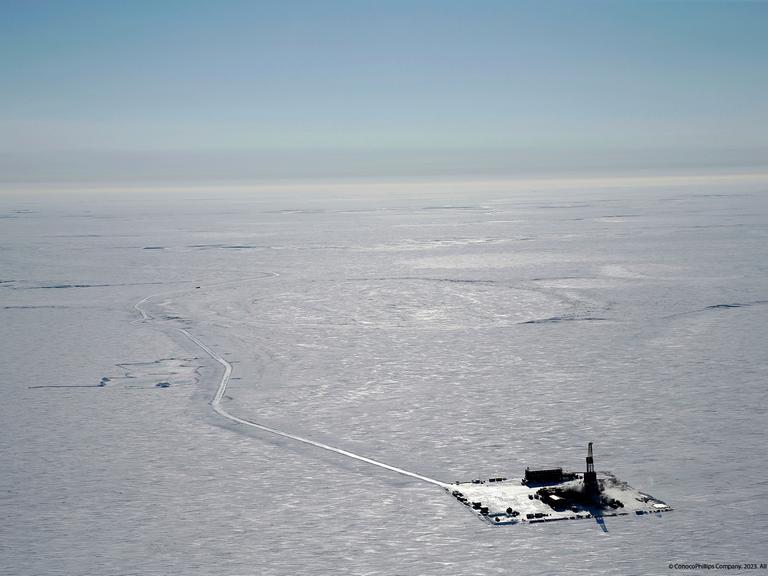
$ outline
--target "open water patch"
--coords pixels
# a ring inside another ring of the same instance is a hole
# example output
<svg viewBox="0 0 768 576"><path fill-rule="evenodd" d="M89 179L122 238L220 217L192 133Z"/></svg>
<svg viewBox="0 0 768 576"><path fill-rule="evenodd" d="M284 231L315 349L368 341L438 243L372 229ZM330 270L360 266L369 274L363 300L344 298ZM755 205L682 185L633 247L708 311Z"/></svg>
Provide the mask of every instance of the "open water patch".
<svg viewBox="0 0 768 576"><path fill-rule="evenodd" d="M39 309L54 309L65 308L64 306L52 305L7 305L2 307L3 310L16 310Z"/></svg>
<svg viewBox="0 0 768 576"><path fill-rule="evenodd" d="M697 309L665 316L664 318L672 318L701 313L709 311L728 310L746 308L768 304L768 300L753 300L755 301L743 302L720 303L707 306Z"/></svg>
<svg viewBox="0 0 768 576"><path fill-rule="evenodd" d="M748 307L756 305L768 303L768 301L756 301L749 303L729 303L717 304L708 306L703 310L724 309L741 308Z"/></svg>
<svg viewBox="0 0 768 576"><path fill-rule="evenodd" d="M564 322L579 322L604 321L609 319L602 317L578 317L556 316L554 317L531 320L517 323L521 325L528 324L548 324Z"/></svg>
<svg viewBox="0 0 768 576"><path fill-rule="evenodd" d="M156 281L154 282L124 283L60 283L44 284L28 286L13 286L13 289L23 290L30 289L36 290L41 289L80 289L89 288L112 287L142 286L151 285L160 285L167 284L166 282Z"/></svg>

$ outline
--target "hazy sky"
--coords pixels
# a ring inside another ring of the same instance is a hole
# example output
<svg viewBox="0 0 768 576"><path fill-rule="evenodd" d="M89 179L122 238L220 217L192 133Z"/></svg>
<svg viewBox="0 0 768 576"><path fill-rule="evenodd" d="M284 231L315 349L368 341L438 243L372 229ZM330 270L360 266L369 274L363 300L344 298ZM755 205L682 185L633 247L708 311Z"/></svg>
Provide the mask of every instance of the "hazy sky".
<svg viewBox="0 0 768 576"><path fill-rule="evenodd" d="M682 165L765 165L768 135L768 2L534 1L256 1L0 1L0 176L3 180L264 177L301 175L378 175L499 172L530 169Z"/></svg>

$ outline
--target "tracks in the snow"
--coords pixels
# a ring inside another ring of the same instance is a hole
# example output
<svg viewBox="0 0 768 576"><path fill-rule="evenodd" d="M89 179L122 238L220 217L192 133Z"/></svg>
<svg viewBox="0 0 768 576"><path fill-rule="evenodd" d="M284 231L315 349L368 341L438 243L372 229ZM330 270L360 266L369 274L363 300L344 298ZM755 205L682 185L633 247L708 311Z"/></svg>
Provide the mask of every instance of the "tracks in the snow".
<svg viewBox="0 0 768 576"><path fill-rule="evenodd" d="M247 426L351 458L384 469L444 488L448 488L448 483L381 462L374 459L304 437L273 428L248 419L237 416L227 411L222 404L232 372L232 365L220 355L186 329L180 328L174 328L200 348L224 369L211 403L213 410L219 415L233 422ZM148 301L157 296L173 293L171 292L149 295L137 302L134 307L141 316L141 321L150 321L154 318L143 307ZM228 284L239 283L243 281L236 281L206 286L206 288ZM277 273L270 273L268 277L277 277ZM177 293L182 291L173 291Z"/></svg>

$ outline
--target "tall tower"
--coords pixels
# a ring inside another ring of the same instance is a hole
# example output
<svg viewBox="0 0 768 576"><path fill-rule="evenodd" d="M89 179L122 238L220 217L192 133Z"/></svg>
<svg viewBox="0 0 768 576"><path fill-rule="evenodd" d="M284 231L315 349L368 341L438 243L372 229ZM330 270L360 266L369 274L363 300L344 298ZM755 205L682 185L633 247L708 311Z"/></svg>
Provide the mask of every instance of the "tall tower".
<svg viewBox="0 0 768 576"><path fill-rule="evenodd" d="M595 494L599 492L599 487L597 482L596 473L594 469L593 454L592 442L589 442L588 447L588 453L586 459L586 471L584 475L584 484L585 492Z"/></svg>

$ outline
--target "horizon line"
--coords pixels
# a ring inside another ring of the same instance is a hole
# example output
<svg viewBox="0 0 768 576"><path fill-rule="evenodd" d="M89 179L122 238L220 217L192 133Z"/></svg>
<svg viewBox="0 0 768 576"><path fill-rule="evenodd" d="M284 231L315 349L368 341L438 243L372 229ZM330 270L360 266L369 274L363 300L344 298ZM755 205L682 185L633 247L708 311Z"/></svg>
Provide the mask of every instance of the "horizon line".
<svg viewBox="0 0 768 576"><path fill-rule="evenodd" d="M347 192L355 190L362 192L394 192L408 190L432 191L436 192L460 189L468 192L477 191L563 190L586 187L599 189L632 187L649 188L664 186L680 186L696 184L737 183L768 183L768 170L762 171L695 172L671 174L667 173L599 174L575 176L530 176L486 177L482 176L440 177L384 177L288 178L265 180L206 182L163 181L127 182L32 182L0 183L0 195L12 195L32 193L43 194L89 193L110 194L131 193L135 194L199 192L317 192Z"/></svg>

